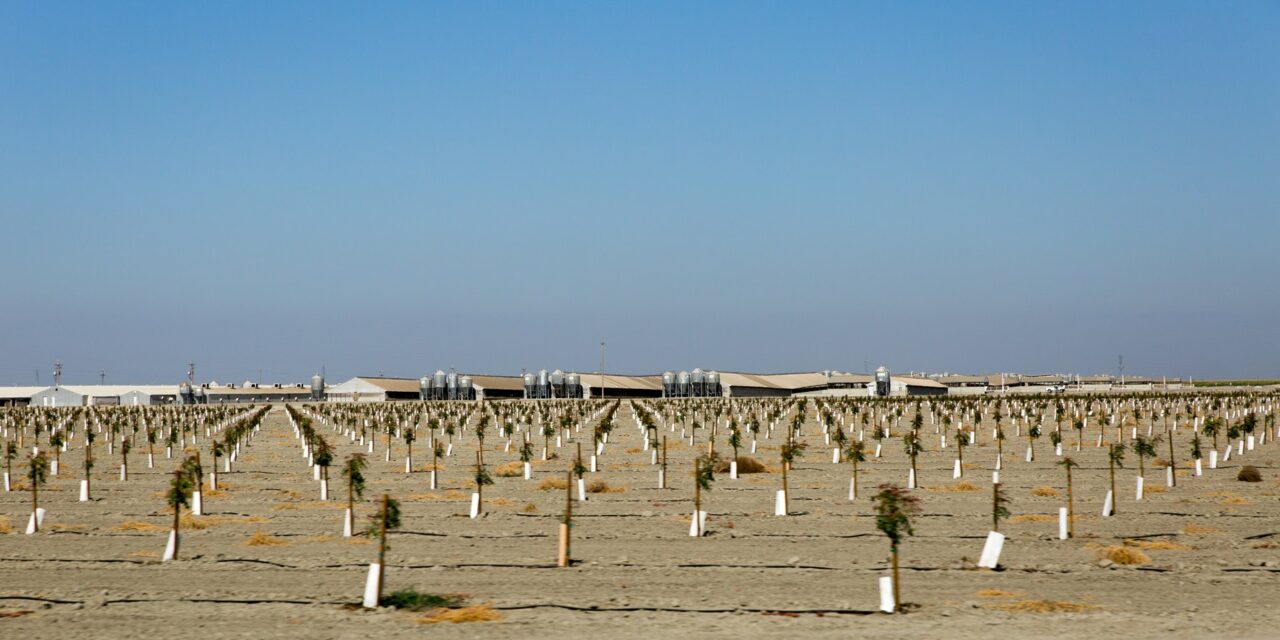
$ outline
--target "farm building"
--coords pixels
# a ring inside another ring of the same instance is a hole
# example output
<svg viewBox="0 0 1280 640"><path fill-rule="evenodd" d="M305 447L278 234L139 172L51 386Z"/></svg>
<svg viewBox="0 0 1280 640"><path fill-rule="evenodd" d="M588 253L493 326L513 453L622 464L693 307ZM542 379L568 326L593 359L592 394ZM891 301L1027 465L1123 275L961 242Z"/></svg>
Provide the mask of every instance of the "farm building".
<svg viewBox="0 0 1280 640"><path fill-rule="evenodd" d="M178 392L178 385L64 385L44 388L32 394L29 401L30 406L51 407L121 405L147 405L170 404L177 402Z"/></svg>
<svg viewBox="0 0 1280 640"><path fill-rule="evenodd" d="M27 406L34 395L47 387L36 386L17 386L13 387L0 387L0 407L16 407Z"/></svg>
<svg viewBox="0 0 1280 640"><path fill-rule="evenodd" d="M196 403L213 404L245 403L294 402L305 402L312 399L311 387L300 384L273 384L264 386L255 384L241 386L209 384L200 386L195 389Z"/></svg>

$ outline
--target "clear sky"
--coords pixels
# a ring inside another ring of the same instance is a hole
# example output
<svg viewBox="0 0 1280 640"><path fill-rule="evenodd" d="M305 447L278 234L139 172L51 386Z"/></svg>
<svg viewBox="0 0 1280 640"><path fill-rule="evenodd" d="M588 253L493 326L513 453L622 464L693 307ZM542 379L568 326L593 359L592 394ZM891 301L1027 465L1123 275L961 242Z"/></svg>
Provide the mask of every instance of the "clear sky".
<svg viewBox="0 0 1280 640"><path fill-rule="evenodd" d="M863 369L1110 373L1124 353L1127 373L1208 377L1280 377L1280 4L1273 2L879 2L163 3L10 1L0 4L0 271L0 384L47 383L54 359L64 361L67 381L173 382L194 359L202 381L301 380L326 365L331 380L372 373L414 376L448 366L471 372L518 373L521 367L594 371L605 339L608 370L639 373L695 367L756 371Z"/></svg>

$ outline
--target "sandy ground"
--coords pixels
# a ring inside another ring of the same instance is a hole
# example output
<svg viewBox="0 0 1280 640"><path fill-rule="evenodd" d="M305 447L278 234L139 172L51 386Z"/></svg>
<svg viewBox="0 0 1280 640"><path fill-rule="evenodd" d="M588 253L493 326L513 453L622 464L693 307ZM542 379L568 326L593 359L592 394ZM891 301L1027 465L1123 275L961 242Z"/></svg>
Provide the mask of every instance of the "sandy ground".
<svg viewBox="0 0 1280 640"><path fill-rule="evenodd" d="M375 547L369 540L341 538L342 500L323 503L281 407L275 409L232 473L220 475L225 491L206 497L206 529L184 532L180 562L159 563L169 524L161 496L174 462L157 455L156 469L146 469L145 451L132 453L132 478L123 483L99 446L94 502L77 503L79 451L73 452L41 498L49 513L44 533L24 536L29 493L0 493L0 510L14 530L0 539L0 638L246 637L257 638L452 637L644 637L677 633L691 637L844 637L862 633L886 637L1068 637L1120 633L1128 637L1277 638L1280 614L1273 605L1280 592L1280 447L1269 443L1243 458L1263 471L1263 483L1237 483L1238 457L1200 478L1180 474L1177 488L1164 489L1164 471L1148 468L1148 499L1134 502L1135 458L1118 475L1119 515L1100 518L1107 477L1104 450L1086 445L1076 456L1077 539L1058 541L1056 514L1065 497L1033 497L1032 487L1066 485L1047 438L1039 441L1037 462L1026 464L1022 442L1007 441L1002 481L1013 502L1002 571L974 568L990 524L990 471L995 455L988 428L965 454L972 491L949 491L954 448L940 451L930 424L921 466L923 512L903 550L902 591L913 611L894 616L877 613L877 577L887 574L888 542L875 528L870 500L847 501L849 465L834 465L816 426L805 428L810 448L790 476L793 516L772 516L780 475L719 476L706 500L711 534L699 540L687 536L693 485L688 473L694 449L671 439L671 489L661 491L625 405L599 473L590 476L626 491L596 495L575 506L574 568L555 569L556 527L565 492L537 490L540 480L565 472L564 460L537 464L534 479L500 478L486 490L486 514L476 521L467 517L474 441L465 441L442 474L443 490L429 491L426 473L403 474L403 443L385 463L380 441L370 472L370 498L388 491L404 503L404 529L391 536L387 588L468 594L472 604L488 603L503 616L499 621L424 626L418 613L356 608ZM908 462L899 439L862 467L864 495L880 482L905 484ZM1137 566L1102 566L1097 549L1129 540L1171 548L1144 550L1151 562ZM1067 603L1078 611L1046 613L1006 609L1019 603L1043 600ZM489 469L517 456L490 436ZM777 441L762 443L758 458L776 466ZM281 544L251 547L247 542L258 531ZM123 530L126 521L153 525L153 530ZM338 459L359 448L342 439ZM1181 459L1187 450L1185 431L1177 446ZM368 500L359 507L362 518L374 509Z"/></svg>

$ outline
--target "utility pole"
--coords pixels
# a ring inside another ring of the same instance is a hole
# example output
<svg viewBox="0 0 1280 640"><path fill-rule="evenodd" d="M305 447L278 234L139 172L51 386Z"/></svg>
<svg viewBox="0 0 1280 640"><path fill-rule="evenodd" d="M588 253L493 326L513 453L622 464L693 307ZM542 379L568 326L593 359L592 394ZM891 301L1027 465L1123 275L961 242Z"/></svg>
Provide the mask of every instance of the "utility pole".
<svg viewBox="0 0 1280 640"><path fill-rule="evenodd" d="M100 385L105 385L105 377L106 373L104 369L100 371Z"/></svg>
<svg viewBox="0 0 1280 640"><path fill-rule="evenodd" d="M62 365L60 361L55 361L54 368L54 386L56 387L60 386L62 370Z"/></svg>
<svg viewBox="0 0 1280 640"><path fill-rule="evenodd" d="M188 381L194 388L195 368L195 363L191 361L188 365L188 371L187 373Z"/></svg>
<svg viewBox="0 0 1280 640"><path fill-rule="evenodd" d="M601 340L600 347L600 370L601 392L601 399L604 399L606 394L605 387L605 342Z"/></svg>
<svg viewBox="0 0 1280 640"><path fill-rule="evenodd" d="M1125 385L1124 384L1124 357L1122 353L1118 357L1118 373L1120 381L1121 386Z"/></svg>

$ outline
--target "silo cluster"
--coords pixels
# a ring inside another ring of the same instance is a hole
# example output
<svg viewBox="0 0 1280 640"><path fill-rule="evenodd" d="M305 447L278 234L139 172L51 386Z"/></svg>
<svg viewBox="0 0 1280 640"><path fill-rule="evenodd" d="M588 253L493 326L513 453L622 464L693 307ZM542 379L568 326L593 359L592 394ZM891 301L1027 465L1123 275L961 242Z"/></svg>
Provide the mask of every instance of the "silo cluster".
<svg viewBox="0 0 1280 640"><path fill-rule="evenodd" d="M548 399L583 398L583 391L580 376L574 372L566 374L558 369L549 373L544 368L536 373L528 372L523 375L523 381L525 398L532 399Z"/></svg>
<svg viewBox="0 0 1280 640"><path fill-rule="evenodd" d="M433 376L420 378L419 383L421 399L425 401L432 400L475 400L476 394L471 376L460 375L455 372L446 373L439 369Z"/></svg>
<svg viewBox="0 0 1280 640"><path fill-rule="evenodd" d="M722 393L719 373L714 371L705 371L696 367L692 372L682 371L677 373L668 371L662 375L663 397L720 397Z"/></svg>

